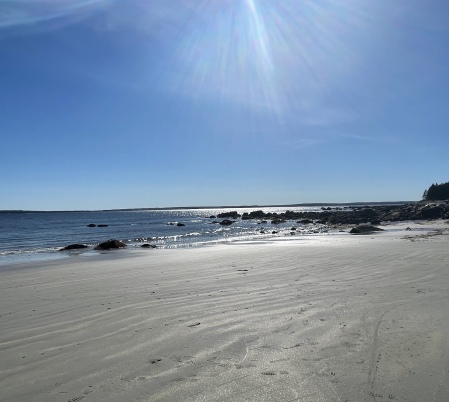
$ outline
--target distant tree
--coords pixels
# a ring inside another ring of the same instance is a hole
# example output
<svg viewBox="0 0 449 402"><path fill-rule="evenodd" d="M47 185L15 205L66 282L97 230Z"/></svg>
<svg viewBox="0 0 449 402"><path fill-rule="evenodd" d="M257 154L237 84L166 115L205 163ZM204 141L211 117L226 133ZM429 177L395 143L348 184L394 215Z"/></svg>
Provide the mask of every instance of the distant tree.
<svg viewBox="0 0 449 402"><path fill-rule="evenodd" d="M423 199L426 200L445 200L449 199L449 182L445 182L447 183L438 184L436 183L431 185L428 189L424 191L423 195Z"/></svg>

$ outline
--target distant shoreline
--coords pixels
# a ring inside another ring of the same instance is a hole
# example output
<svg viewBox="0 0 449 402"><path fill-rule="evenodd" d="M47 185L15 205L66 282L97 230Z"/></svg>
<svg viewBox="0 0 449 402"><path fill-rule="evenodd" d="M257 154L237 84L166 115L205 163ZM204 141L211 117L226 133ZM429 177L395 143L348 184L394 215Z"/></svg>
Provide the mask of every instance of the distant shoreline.
<svg viewBox="0 0 449 402"><path fill-rule="evenodd" d="M63 210L0 210L0 213L55 213L59 212L63 213L72 212L103 212L126 211L142 211L146 210L151 211L163 211L184 210L207 209L231 209L254 208L276 208L299 207L310 207L333 206L355 206L378 205L392 205L413 204L421 201L386 201L364 202L344 202L340 203L336 202L322 203L310 203L288 204L260 205L235 205L213 206L189 206L165 207L133 208L109 209Z"/></svg>

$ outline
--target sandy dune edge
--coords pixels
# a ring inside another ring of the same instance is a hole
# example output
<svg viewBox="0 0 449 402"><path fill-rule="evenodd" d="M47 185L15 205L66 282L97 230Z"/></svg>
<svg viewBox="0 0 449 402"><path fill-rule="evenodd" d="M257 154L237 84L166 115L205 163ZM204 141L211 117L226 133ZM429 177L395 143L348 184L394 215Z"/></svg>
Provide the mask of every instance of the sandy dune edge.
<svg viewBox="0 0 449 402"><path fill-rule="evenodd" d="M440 234L429 236L417 231L405 231L405 225L419 230L419 225L410 223L387 227L386 233L361 236L340 235L194 249L148 250L117 259L109 254L93 260L78 258L32 267L0 270L0 389L2 401L264 401L447 401L449 397L449 253L446 224L437 221L432 227L442 229Z"/></svg>

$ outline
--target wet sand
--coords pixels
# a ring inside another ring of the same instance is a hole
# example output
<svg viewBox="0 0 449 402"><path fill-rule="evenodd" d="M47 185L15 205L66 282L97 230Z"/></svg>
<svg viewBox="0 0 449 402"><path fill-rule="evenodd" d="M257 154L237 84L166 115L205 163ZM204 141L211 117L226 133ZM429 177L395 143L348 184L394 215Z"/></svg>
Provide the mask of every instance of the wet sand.
<svg viewBox="0 0 449 402"><path fill-rule="evenodd" d="M76 256L54 262L5 267L0 272L0 400L9 402L142 401L418 401L449 401L449 224L438 222L410 222L384 227L385 232L358 236L343 234L224 245L192 249L117 251L93 257ZM441 231L427 234L430 227Z"/></svg>

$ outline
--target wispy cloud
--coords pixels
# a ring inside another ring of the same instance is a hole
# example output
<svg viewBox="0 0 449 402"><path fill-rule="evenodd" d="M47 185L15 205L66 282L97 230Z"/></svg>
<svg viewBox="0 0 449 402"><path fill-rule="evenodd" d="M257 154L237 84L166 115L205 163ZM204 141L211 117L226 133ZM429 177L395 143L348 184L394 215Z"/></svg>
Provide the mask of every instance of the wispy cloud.
<svg viewBox="0 0 449 402"><path fill-rule="evenodd" d="M307 148L325 143L326 141L324 138L320 137L316 136L318 137L311 137L299 138L292 141L289 145L290 146L291 146L295 149L300 149Z"/></svg>
<svg viewBox="0 0 449 402"><path fill-rule="evenodd" d="M395 136L383 135L370 135L372 136L350 133L339 133L336 137L343 139L350 139L360 141L372 142L381 143L385 143L392 144L397 142L397 140Z"/></svg>
<svg viewBox="0 0 449 402"><path fill-rule="evenodd" d="M23 29L32 28L35 30L45 30L61 26L61 24L80 20L88 17L101 8L112 3L115 0L11 0L0 1L0 33L5 36L14 33Z"/></svg>
<svg viewBox="0 0 449 402"><path fill-rule="evenodd" d="M297 149L301 149L326 144L334 144L349 141L353 143L360 142L381 143L388 144L393 144L397 142L397 138L395 136L379 134L373 135L366 135L348 132L329 131L325 132L319 131L321 132L307 133L299 133L291 139L287 145Z"/></svg>

